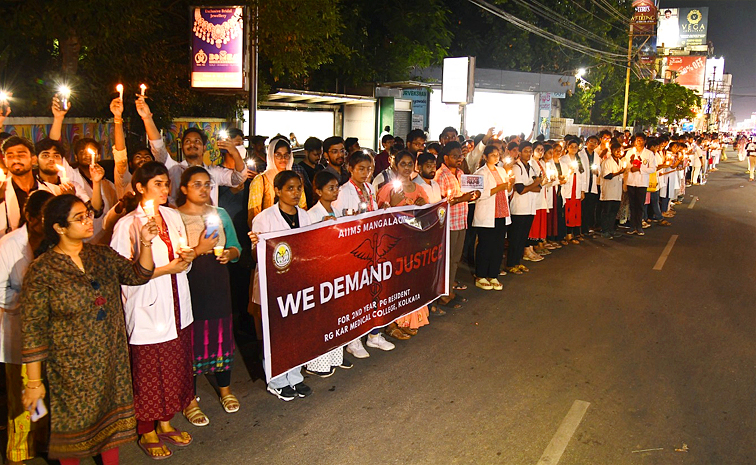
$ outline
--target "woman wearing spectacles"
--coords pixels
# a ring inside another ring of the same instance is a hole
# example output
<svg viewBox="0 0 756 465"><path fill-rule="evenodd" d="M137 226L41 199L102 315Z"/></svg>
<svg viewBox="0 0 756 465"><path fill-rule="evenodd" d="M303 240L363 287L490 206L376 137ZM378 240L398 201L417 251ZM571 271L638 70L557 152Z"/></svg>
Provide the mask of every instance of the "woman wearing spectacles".
<svg viewBox="0 0 756 465"><path fill-rule="evenodd" d="M193 367L196 395L196 380L198 375L214 374L220 393L220 401L226 413L233 413L239 410L239 400L230 392L231 370L235 348L233 336L232 317L231 286L226 263L238 261L241 249L230 217L224 209L213 207L210 202L211 176L202 166L191 166L182 173L177 199L178 209L186 229L188 246L193 248L197 257L192 263L192 268L188 275L194 320L192 334L194 352ZM200 409L196 397L184 410L184 414L194 426L206 426L210 421Z"/></svg>
<svg viewBox="0 0 756 465"><path fill-rule="evenodd" d="M108 247L83 242L94 234L93 214L79 198L69 193L50 200L43 209L45 242L38 250L45 250L30 266L24 278L21 300L23 335L22 361L26 364L28 377L22 399L25 408L35 411L49 388L51 420L49 457L60 460L63 465L78 464L80 458L101 454L104 464L118 464L118 446L134 439L135 423L128 349L121 302L121 285L139 286L149 282L154 270L151 243L158 231L154 219L146 222L135 231L142 246L133 261L123 257ZM42 362L46 363L47 387L43 382Z"/></svg>

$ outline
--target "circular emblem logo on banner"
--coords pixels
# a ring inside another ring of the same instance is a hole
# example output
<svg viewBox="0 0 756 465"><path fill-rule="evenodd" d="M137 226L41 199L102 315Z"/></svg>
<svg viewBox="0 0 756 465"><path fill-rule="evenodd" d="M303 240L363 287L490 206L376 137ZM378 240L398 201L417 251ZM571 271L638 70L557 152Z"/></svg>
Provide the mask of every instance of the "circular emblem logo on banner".
<svg viewBox="0 0 756 465"><path fill-rule="evenodd" d="M273 257L273 262L275 267L279 270L284 270L288 268L292 260L292 252L290 246L286 242L282 242L275 246Z"/></svg>
<svg viewBox="0 0 756 465"><path fill-rule="evenodd" d="M446 215L446 210L444 207L440 207L437 211L438 217L441 224L443 225Z"/></svg>
<svg viewBox="0 0 756 465"><path fill-rule="evenodd" d="M695 9L690 11L687 17L688 22L692 24L698 24L702 19L702 15L700 11Z"/></svg>

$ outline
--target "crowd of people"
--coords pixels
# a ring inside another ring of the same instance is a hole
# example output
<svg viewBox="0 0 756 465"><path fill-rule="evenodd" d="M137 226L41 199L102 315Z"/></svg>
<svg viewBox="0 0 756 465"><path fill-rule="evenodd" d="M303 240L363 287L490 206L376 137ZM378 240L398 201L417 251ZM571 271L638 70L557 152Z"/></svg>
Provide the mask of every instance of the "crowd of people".
<svg viewBox="0 0 756 465"><path fill-rule="evenodd" d="M646 227L669 226L687 186L704 183L724 154L718 135L645 135L604 131L584 139L569 135L559 140L487 133L467 139L448 126L433 143L421 129L412 130L402 139L384 131L379 154L361 146L356 138L308 138L302 145L305 157L295 164L291 138L252 136L246 149L243 132L232 127L217 145L224 157L219 165L205 165L208 135L198 128L186 128L181 137L181 163L170 157L144 96L134 103L145 128L148 145L127 147L123 125L124 100L117 98L110 103L114 124L113 173L106 177L99 140L79 138L69 150L60 135L67 108L55 97L52 106L54 122L47 138L35 142L7 133L2 144L3 166L0 229L0 304L3 321L0 345L8 393L8 460L21 463L42 450L65 465L77 463L83 457L101 455L104 464L118 464L118 446L135 439L149 457L162 460L193 441L190 433L171 426L174 415L181 413L197 428L210 424L196 397L197 377L212 377L218 388L218 400L228 414L242 408L231 387L236 331L262 337L261 300L253 250L261 233L293 229L385 208L448 201L450 283L445 295L388 325L353 341L270 380L266 390L285 402L312 394L301 372L324 378L354 366L343 350L359 360L370 356L368 349L392 351L395 340L408 340L433 319L469 302L460 292L468 288L458 273L461 262L470 266L476 289L501 292L503 276L530 272L524 262L538 262L558 248L577 245L589 238L615 239L621 234L643 236ZM749 159L751 181L756 163L756 142L736 144ZM480 189L463 191L462 175L478 176Z"/></svg>

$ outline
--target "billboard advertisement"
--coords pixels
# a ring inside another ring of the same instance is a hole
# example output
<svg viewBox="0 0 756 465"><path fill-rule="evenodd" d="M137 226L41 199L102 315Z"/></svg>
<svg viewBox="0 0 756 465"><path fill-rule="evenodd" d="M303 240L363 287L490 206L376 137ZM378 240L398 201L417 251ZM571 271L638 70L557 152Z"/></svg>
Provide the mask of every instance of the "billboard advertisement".
<svg viewBox="0 0 756 465"><path fill-rule="evenodd" d="M708 7L702 7L700 8L660 8L658 13L659 17L657 28L657 44L666 48L679 48L688 46L703 45L707 44L708 18Z"/></svg>
<svg viewBox="0 0 756 465"><path fill-rule="evenodd" d="M633 0L633 7L634 11L632 19L632 23L634 27L633 34L636 35L653 35L655 26L657 22L657 9L653 0Z"/></svg>
<svg viewBox="0 0 756 465"><path fill-rule="evenodd" d="M707 58L703 56L670 56L665 58L666 66L666 70L676 73L675 83L690 89L700 94L703 94Z"/></svg>
<svg viewBox="0 0 756 465"><path fill-rule="evenodd" d="M191 84L192 88L219 89L244 89L244 8L240 6L230 6L226 7L192 7L192 45Z"/></svg>

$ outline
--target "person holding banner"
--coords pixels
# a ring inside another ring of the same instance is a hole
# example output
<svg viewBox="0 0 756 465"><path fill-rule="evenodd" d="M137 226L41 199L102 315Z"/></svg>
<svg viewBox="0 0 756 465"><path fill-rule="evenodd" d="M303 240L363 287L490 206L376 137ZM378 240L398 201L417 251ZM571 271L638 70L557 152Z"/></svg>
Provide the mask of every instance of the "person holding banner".
<svg viewBox="0 0 756 465"><path fill-rule="evenodd" d="M373 187L368 181L373 171L373 157L368 153L357 151L351 154L348 159L348 168L350 175L349 181L341 185L337 200L332 203L332 208L342 215L351 215L360 213L376 211L378 208ZM392 350L396 347L382 336L379 329L375 329L370 332L366 343L370 347L386 351ZM369 354L363 345L361 339L358 338L346 345L346 351L358 359L368 358Z"/></svg>
<svg viewBox="0 0 756 465"><path fill-rule="evenodd" d="M226 413L234 413L240 409L239 400L230 392L231 372L235 349L233 334L231 292L230 278L226 263L238 261L241 249L231 218L224 209L210 205L211 176L202 166L191 166L182 173L177 199L178 209L186 228L186 246L193 248L197 257L193 262L188 277L191 294L193 319L192 334L194 353L193 363L195 398L183 412L195 426L205 426L210 422L199 407L196 396L196 381L198 374L214 375L219 389L220 401Z"/></svg>
<svg viewBox="0 0 756 465"><path fill-rule="evenodd" d="M417 157L411 152L405 150L398 153L395 158L397 170L397 180L384 186L378 193L378 204L386 208L391 207L414 205L421 206L428 203L428 196L423 188L418 184L412 181L411 176L415 167ZM429 312L428 307L425 306L400 318L385 328L384 332L390 336L400 340L405 340L417 334L418 328L427 325Z"/></svg>
<svg viewBox="0 0 756 465"><path fill-rule="evenodd" d="M314 196L317 202L308 212L310 219L313 224L328 220L335 220L343 215L336 209L332 208L332 204L339 195L339 178L330 171L324 170L317 173L313 180L313 186ZM343 354L343 347L338 347L308 363L305 369L306 373L325 378L334 374L337 367L348 369L352 368L353 364L349 361L344 359Z"/></svg>
<svg viewBox="0 0 756 465"><path fill-rule="evenodd" d="M111 247L126 258L138 256L144 248L151 247L156 269L151 280L143 286L122 286L122 297L130 349L137 432L141 436L139 445L150 458L162 458L172 455L165 442L182 448L193 441L190 434L175 429L170 423L175 414L184 410L194 398L192 367L192 308L187 273L195 254L191 248L179 248L181 240L186 238L185 226L177 210L162 206L169 200L170 182L167 168L161 162L147 162L134 172L131 182L140 206L119 220L114 229ZM142 240L138 234L142 225L152 221L156 223L159 231L157 239L150 243Z"/></svg>
<svg viewBox="0 0 756 465"><path fill-rule="evenodd" d="M274 193L278 201L269 208L262 210L252 221L252 233L258 234L298 228L311 225L309 214L299 206L304 197L302 180L296 172L289 170L285 170L277 173L273 181ZM306 397L313 393L311 388L303 383L304 379L301 373L301 366L298 366L281 375L271 378L267 387L268 392L285 401L290 401L297 397ZM259 278L259 272L256 268L253 280L253 302L259 306L261 301ZM270 143L273 148L278 145L283 139L276 139Z"/></svg>
<svg viewBox="0 0 756 465"><path fill-rule="evenodd" d="M503 286L498 280L504 252L504 241L508 226L511 222L508 195L512 188L510 175L502 168L497 166L501 153L498 147L494 145L487 145L482 152L485 165L476 171L475 175L483 176L484 188L476 203L472 226L477 229L478 243L475 256L476 278L476 287L485 290L502 290Z"/></svg>

